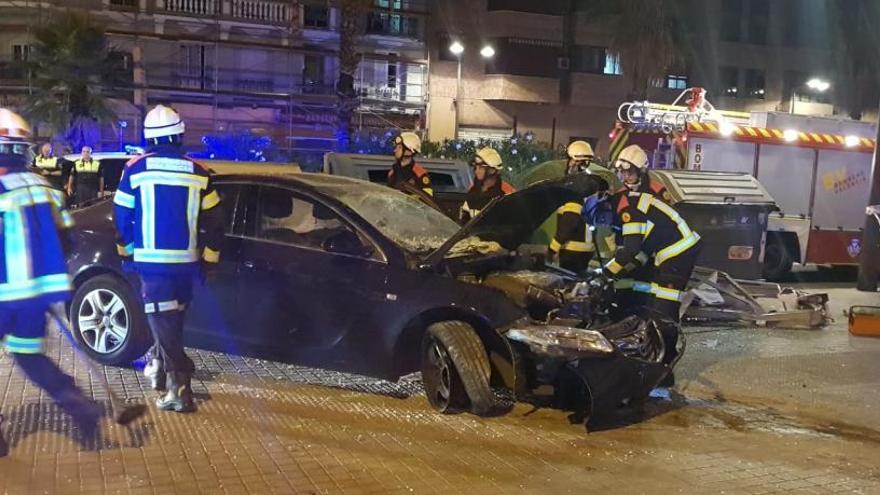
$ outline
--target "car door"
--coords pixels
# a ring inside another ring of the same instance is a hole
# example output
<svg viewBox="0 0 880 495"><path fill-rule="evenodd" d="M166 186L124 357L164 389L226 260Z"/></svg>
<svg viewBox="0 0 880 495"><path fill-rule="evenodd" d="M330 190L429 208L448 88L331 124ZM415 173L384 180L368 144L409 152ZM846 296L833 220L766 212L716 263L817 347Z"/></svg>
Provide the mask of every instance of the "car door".
<svg viewBox="0 0 880 495"><path fill-rule="evenodd" d="M280 354L275 357L296 362L349 371L364 371L363 340L376 339L377 315L386 300L387 265L381 252L362 232L322 201L305 193L281 187L262 185L259 192L257 216L251 230L253 238L244 239L241 249L241 274L239 278L239 300L247 313L248 335ZM348 239L357 245L342 249L334 245L334 239Z"/></svg>
<svg viewBox="0 0 880 495"><path fill-rule="evenodd" d="M214 185L221 198L221 204L224 214L225 237L221 250L220 262L212 269L210 274L202 277L194 283L193 299L186 315L186 341L188 345L204 348L233 353L237 350L235 330L240 323L240 305L238 299L238 282L241 243L247 222L249 198L255 195L256 186L240 183L229 183L218 182Z"/></svg>

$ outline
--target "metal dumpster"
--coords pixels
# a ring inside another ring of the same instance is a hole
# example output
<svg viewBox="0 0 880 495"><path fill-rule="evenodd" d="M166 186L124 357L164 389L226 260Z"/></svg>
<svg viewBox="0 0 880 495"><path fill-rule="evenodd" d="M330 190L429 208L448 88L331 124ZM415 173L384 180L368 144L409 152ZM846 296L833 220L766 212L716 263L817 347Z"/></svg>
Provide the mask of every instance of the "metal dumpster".
<svg viewBox="0 0 880 495"><path fill-rule="evenodd" d="M757 279L761 277L769 213L777 209L776 203L763 186L750 174L742 173L672 170L652 170L652 175L667 187L677 210L693 229L701 235L703 242L698 265L723 271L738 279Z"/></svg>

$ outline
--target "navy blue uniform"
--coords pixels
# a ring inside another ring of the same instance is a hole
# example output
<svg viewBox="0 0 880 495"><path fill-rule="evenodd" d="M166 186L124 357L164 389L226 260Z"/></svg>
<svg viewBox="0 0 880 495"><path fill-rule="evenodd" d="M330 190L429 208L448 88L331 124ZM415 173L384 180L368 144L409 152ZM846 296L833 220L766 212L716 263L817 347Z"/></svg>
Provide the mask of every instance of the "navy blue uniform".
<svg viewBox="0 0 880 495"><path fill-rule="evenodd" d="M118 234L119 255L131 258L131 267L141 275L141 289L146 313L167 372L194 373L194 365L184 352L182 341L183 313L191 299L194 276L200 272L203 263L218 263L223 232L219 195L212 187L208 171L183 155L176 146L157 147L128 164L114 196L114 218ZM200 229L205 233L200 239Z"/></svg>

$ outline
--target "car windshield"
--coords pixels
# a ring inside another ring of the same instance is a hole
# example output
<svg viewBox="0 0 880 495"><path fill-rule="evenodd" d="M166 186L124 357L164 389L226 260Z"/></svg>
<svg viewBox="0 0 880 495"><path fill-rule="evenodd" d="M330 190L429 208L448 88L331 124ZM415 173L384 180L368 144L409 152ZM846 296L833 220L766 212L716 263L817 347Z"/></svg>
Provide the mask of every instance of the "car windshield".
<svg viewBox="0 0 880 495"><path fill-rule="evenodd" d="M371 187L355 190L347 190L336 197L347 206L355 211L387 237L408 251L419 254L426 254L438 248L460 229L459 225L449 218L431 207L412 197L384 187Z"/></svg>

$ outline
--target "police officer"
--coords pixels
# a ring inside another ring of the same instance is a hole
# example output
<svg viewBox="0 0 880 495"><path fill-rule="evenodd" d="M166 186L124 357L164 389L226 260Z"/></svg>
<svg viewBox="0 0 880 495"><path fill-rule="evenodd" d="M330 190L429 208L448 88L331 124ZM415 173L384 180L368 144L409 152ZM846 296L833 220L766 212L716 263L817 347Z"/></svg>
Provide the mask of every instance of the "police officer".
<svg viewBox="0 0 880 495"><path fill-rule="evenodd" d="M429 196L433 196L430 178L426 170L415 162L415 156L421 151L421 141L418 135L412 132L403 132L394 139L394 148L393 153L396 160L388 174L388 186L404 191L406 185L421 191Z"/></svg>
<svg viewBox="0 0 880 495"><path fill-rule="evenodd" d="M477 152L472 163L474 170L474 183L467 193L465 201L460 210L460 223L465 223L480 213L490 202L496 198L515 192L515 188L503 180L501 172L503 168L502 158L496 150L490 147L485 147Z"/></svg>
<svg viewBox="0 0 880 495"><path fill-rule="evenodd" d="M196 366L184 351L183 341L184 312L192 297L192 284L198 272L218 262L223 232L220 198L211 183L208 171L186 157L181 149L185 126L177 112L166 106L158 105L147 113L144 123L144 135L150 147L147 153L127 164L114 199L114 218L118 234L118 248L120 255L131 258L131 267L140 275L142 296L148 321L158 349L152 380L155 388L160 389L166 385L159 376L166 371L167 393L156 401L158 409L185 412L196 411L190 382ZM200 240L200 231L205 233Z"/></svg>
<svg viewBox="0 0 880 495"><path fill-rule="evenodd" d="M40 147L40 151L34 158L32 165L33 171L41 175L49 175L55 172L60 172L61 168L59 159L54 154L52 144L47 142Z"/></svg>
<svg viewBox="0 0 880 495"><path fill-rule="evenodd" d="M623 244L614 257L603 268L611 277L619 277L636 264L637 258L641 254L651 260L650 296L644 317L655 321L664 337L669 358L673 360L677 341L680 303L696 262L700 247L700 236L694 232L674 208L648 193L632 192L625 195L614 195L616 200L614 221L621 229Z"/></svg>
<svg viewBox="0 0 880 495"><path fill-rule="evenodd" d="M589 172L589 166L595 159L592 147L588 142L579 140L569 144L567 148L567 156L566 175L571 175L577 173Z"/></svg>
<svg viewBox="0 0 880 495"><path fill-rule="evenodd" d="M90 146L83 146L81 153L81 157L75 161L71 167L67 183L67 191L72 205L77 205L94 198L99 197L100 179L99 172L101 168L100 161L91 157L92 149Z"/></svg>
<svg viewBox="0 0 880 495"><path fill-rule="evenodd" d="M0 169L0 216L3 226L0 230L0 247L4 254L0 258L0 336L15 362L30 380L45 390L66 413L70 414L86 439L94 436L101 413L100 407L81 393L76 387L72 378L64 373L44 355L46 314L52 304L66 302L70 297L71 283L66 264L65 248L69 243L66 230L73 225L72 217L63 209L61 193L51 188L44 178L30 172L11 172L7 169ZM0 142L15 137L9 135L9 129L0 128ZM0 456L6 455L8 448L0 435Z"/></svg>

